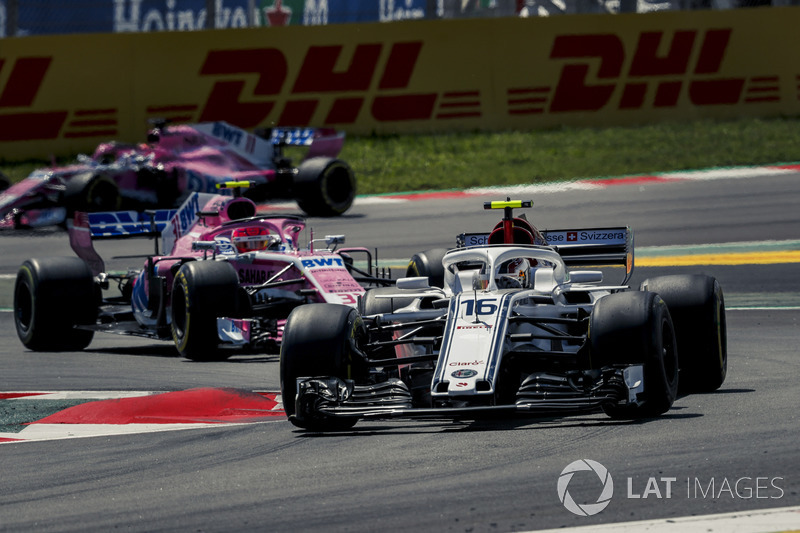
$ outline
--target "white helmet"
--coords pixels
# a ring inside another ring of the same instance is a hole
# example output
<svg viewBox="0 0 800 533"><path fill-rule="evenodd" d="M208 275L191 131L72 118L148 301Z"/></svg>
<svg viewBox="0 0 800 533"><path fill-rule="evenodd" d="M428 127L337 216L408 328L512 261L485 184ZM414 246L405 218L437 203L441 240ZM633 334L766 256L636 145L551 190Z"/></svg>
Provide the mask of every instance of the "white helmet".
<svg viewBox="0 0 800 533"><path fill-rule="evenodd" d="M498 288L529 288L531 283L530 276L530 265L527 259L521 258L515 258L501 264L497 272L496 283Z"/></svg>

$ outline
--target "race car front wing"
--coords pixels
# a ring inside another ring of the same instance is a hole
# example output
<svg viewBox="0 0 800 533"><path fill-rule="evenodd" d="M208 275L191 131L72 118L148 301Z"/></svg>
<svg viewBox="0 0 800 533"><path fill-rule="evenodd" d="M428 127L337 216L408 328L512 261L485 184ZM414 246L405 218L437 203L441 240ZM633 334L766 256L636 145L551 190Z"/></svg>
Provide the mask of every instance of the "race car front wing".
<svg viewBox="0 0 800 533"><path fill-rule="evenodd" d="M401 418L452 419L476 419L511 414L534 416L593 411L605 405L616 405L637 404L644 390L643 365L631 365L609 370L610 376L603 379L604 385L584 395L576 393L573 397L561 396L537 399L518 394L516 403L499 405L474 405L431 407L413 407L412 395L404 382L395 378L373 385L356 385L354 381L331 377L298 377L295 404L295 414L289 417L290 421L300 427L307 427L307 422L329 419L397 419Z"/></svg>

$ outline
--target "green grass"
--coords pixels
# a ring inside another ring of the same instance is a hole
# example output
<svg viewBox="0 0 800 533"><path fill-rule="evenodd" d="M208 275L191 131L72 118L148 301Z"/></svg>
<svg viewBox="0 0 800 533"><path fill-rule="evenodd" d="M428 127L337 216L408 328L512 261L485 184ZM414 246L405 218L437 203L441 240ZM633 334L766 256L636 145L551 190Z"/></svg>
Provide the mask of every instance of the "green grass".
<svg viewBox="0 0 800 533"><path fill-rule="evenodd" d="M544 131L516 131L493 133L481 133L378 136L348 136L341 157L353 167L357 175L359 195L427 190L458 189L482 186L538 183L605 176L615 176L717 167L767 164L800 161L800 117L773 119L744 119L733 121L702 121L686 124L670 123L639 127L618 127L603 129L564 128ZM24 178L32 169L47 163L32 161L17 166L0 162L0 169L15 181Z"/></svg>

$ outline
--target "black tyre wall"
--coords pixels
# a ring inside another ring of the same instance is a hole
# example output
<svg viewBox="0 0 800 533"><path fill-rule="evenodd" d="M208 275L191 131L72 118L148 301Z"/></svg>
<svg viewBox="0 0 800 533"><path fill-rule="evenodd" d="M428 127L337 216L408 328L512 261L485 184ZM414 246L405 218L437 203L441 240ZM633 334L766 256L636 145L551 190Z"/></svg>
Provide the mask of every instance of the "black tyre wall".
<svg viewBox="0 0 800 533"><path fill-rule="evenodd" d="M597 368L617 364L642 364L644 368L644 397L639 407L615 406L605 408L608 415L617 418L628 418L656 416L668 411L677 396L678 386L678 353L672 321L666 304L656 293L640 292L624 292L605 296L596 303L590 318L589 332L592 366Z"/></svg>
<svg viewBox="0 0 800 533"><path fill-rule="evenodd" d="M322 157L315 157L301 163L293 182L293 192L296 200L301 209L311 216L337 216L342 214L350 208L355 197L356 189L356 182L354 173L347 163L337 159Z"/></svg>
<svg viewBox="0 0 800 533"><path fill-rule="evenodd" d="M672 275L646 279L641 285L642 290L658 293L667 304L675 327L681 362L681 387L686 391L707 392L718 389L724 381L727 373L727 333L724 300L721 286L714 277L703 275Z"/></svg>
<svg viewBox="0 0 800 533"><path fill-rule="evenodd" d="M75 325L90 325L96 322L99 299L99 287L95 285L92 272L84 261L76 257L52 257L41 259L29 259L22 264L17 275L14 292L14 316L17 333L22 343L31 350L44 351L64 351L79 350L88 346L93 337L93 331L73 329Z"/></svg>
<svg viewBox="0 0 800 533"><path fill-rule="evenodd" d="M438 248L424 251L413 255L408 265L406 273L406 277L420 277L425 276L429 278L429 282L431 286L442 288L444 287L444 269L442 260L447 250L446 248Z"/></svg>
<svg viewBox="0 0 800 533"><path fill-rule="evenodd" d="M208 261L195 261L184 264L175 276L172 293L171 324L173 339L178 350L183 356L193 360L204 361L226 359L227 353L219 349L216 318L224 316L234 316L236 312L239 282L235 269L227 262L210 260Z"/></svg>

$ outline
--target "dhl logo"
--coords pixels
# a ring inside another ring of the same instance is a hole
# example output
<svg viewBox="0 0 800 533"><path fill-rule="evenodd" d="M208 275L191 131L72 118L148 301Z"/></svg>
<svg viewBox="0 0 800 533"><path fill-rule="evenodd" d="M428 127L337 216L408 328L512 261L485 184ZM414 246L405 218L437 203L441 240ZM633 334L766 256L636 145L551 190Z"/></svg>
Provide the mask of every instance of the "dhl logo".
<svg viewBox="0 0 800 533"><path fill-rule="evenodd" d="M65 110L33 111L36 97L45 81L46 75L54 59L50 57L20 57L6 68L6 60L0 57L0 76L5 74L4 70L10 70L4 85L0 86L0 141L41 140L59 138L65 123L67 127L63 134L64 138L113 136L117 134L116 108Z"/></svg>
<svg viewBox="0 0 800 533"><path fill-rule="evenodd" d="M225 120L245 129L265 124L296 126L319 124L344 127L361 122L439 121L485 117L493 104L480 88L461 87L444 90L440 81L436 90L413 92L409 90L425 45L421 39L400 42L308 47L298 68L291 68L285 54L278 48L208 50L199 67L198 76L214 80L205 101L170 105L153 104L146 106L145 114L182 122ZM779 76L726 77L721 74L733 29L719 29L640 32L633 47L615 33L555 35L548 57L542 60L560 65L558 78L553 85L537 84L506 89L506 106L498 111L509 117L524 115L672 108L685 101L694 106L732 105L780 101ZM117 107L67 110L38 110L35 98L47 80L47 73L55 57L21 57L7 63L0 57L0 141L92 137L112 138L117 132ZM530 72L531 80L536 80L537 72Z"/></svg>
<svg viewBox="0 0 800 533"><path fill-rule="evenodd" d="M373 120L383 122L480 117L478 91L406 93L423 46L421 40L390 44L358 44L348 56L343 45L313 46L309 48L294 80L288 79L289 66L283 53L275 48L240 50L210 51L200 71L201 76L241 75L256 74L257 81L251 94L244 95L245 79L216 81L200 114L200 121L226 120L244 128L254 127L268 121L287 126L306 126L319 119L326 125L344 125L356 123L365 107ZM282 100L278 97L286 84L290 84L290 97ZM328 109L322 109L322 95L334 98ZM369 98L366 94L377 81L377 94ZM338 64L346 64L347 68L337 70ZM381 61L385 48L387 59Z"/></svg>
<svg viewBox="0 0 800 533"><path fill-rule="evenodd" d="M726 78L719 75L732 33L732 29L711 29L703 32L693 30L642 32L632 53L628 54L621 38L613 34L564 35L555 37L549 59L564 63L554 90L549 86L516 87L507 90L509 114L516 115L580 111L591 112L611 107L621 110L676 107L684 90L690 103L695 106L734 105L739 103L780 102L779 76L737 77ZM593 71L595 80L588 81Z"/></svg>

